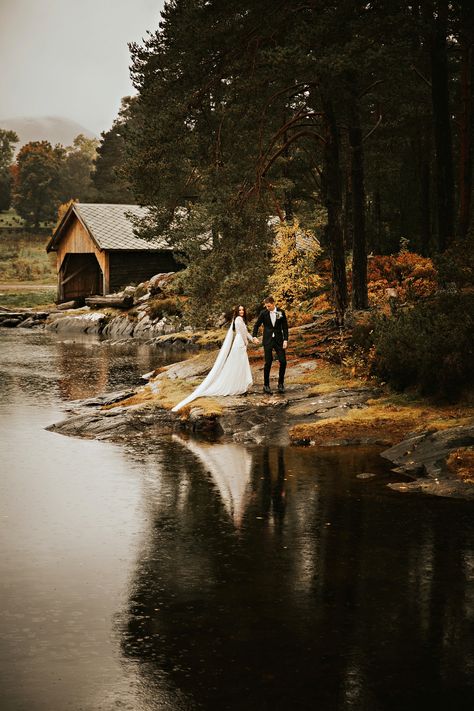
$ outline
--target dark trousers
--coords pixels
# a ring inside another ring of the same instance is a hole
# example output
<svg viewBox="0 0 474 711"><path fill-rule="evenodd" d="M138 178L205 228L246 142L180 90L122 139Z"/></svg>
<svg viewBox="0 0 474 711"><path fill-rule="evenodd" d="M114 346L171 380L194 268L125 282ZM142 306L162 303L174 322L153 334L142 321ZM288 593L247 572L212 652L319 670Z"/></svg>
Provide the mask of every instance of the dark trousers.
<svg viewBox="0 0 474 711"><path fill-rule="evenodd" d="M268 345L264 345L265 362L264 367L264 385L269 386L270 378L270 372L273 360L273 350L276 354L276 357L279 361L279 374L278 381L280 384L284 384L284 380L287 362L286 359L286 354L281 344L277 343L273 338Z"/></svg>

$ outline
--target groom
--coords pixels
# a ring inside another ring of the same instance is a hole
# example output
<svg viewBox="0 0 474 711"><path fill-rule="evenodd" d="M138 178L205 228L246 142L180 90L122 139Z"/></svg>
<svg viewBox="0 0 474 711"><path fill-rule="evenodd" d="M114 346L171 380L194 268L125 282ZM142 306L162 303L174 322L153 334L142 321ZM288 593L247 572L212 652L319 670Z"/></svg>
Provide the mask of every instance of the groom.
<svg viewBox="0 0 474 711"><path fill-rule="evenodd" d="M264 384L263 391L271 395L270 382L270 372L273 359L273 351L275 351L279 364L278 393L285 393L284 380L286 368L286 350L288 342L288 325L285 313L282 309L277 309L273 297L269 296L264 301L265 308L260 314L254 326L252 335L254 343L258 343L257 335L260 325L263 325L263 344L265 356L264 375Z"/></svg>

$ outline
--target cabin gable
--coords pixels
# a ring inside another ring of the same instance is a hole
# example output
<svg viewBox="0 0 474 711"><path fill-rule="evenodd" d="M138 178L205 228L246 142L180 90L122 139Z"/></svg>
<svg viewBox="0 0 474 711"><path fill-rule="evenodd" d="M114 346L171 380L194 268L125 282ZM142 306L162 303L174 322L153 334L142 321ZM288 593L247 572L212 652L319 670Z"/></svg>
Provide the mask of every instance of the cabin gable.
<svg viewBox="0 0 474 711"><path fill-rule="evenodd" d="M157 273L176 271L181 268L167 244L162 238L149 243L134 234L132 224L126 215L131 212L140 216L144 209L136 206L88 204L73 203L56 229L46 249L57 252L58 298L60 302L79 299L94 295L103 295L117 291L130 284L137 284L147 280Z"/></svg>

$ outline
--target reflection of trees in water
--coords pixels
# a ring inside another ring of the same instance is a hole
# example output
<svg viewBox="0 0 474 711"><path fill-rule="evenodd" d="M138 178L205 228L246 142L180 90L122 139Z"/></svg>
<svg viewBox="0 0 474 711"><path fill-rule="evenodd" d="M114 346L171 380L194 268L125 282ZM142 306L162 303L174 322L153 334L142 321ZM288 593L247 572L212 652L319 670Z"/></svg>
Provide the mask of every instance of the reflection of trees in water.
<svg viewBox="0 0 474 711"><path fill-rule="evenodd" d="M162 708L155 702L165 694L169 708L270 709L316 708L327 709L417 709L422 707L467 709L474 700L467 687L474 660L469 643L473 613L472 582L467 580L467 564L472 561L473 527L464 504L378 492L376 482L362 483L346 471L365 471L368 464L364 454L316 456L312 451L252 448L251 493L238 530L203 462L179 444L169 442L160 451L161 487L150 509L153 529L137 568L122 630L123 655L140 663L146 708Z"/></svg>
<svg viewBox="0 0 474 711"><path fill-rule="evenodd" d="M148 345L130 342L112 345L108 342L96 340L89 337L78 334L73 341L57 342L58 388L63 399L72 400L90 397L103 393L108 387L123 387L123 383L138 384L140 375L152 369L157 360L161 366L166 361L161 356L159 360Z"/></svg>
<svg viewBox="0 0 474 711"><path fill-rule="evenodd" d="M110 366L110 353L106 351L100 353L98 358L97 350L101 344L82 343L74 344L68 342L58 342L57 347L58 387L61 397L66 400L75 400L89 397L103 393L107 385Z"/></svg>

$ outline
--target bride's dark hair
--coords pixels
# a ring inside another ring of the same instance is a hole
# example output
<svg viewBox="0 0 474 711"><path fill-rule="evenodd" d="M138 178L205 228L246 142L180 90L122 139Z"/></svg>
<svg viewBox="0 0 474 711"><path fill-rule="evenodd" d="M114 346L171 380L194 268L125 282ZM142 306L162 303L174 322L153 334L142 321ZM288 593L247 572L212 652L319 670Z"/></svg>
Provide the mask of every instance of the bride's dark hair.
<svg viewBox="0 0 474 711"><path fill-rule="evenodd" d="M245 306L242 305L242 304L238 304L240 305L235 306L233 310L232 316L232 320L235 321L235 318L240 315L239 312L240 306L242 306L244 312L242 317L245 323L247 323L247 314ZM234 325L234 329L235 331L235 327Z"/></svg>

